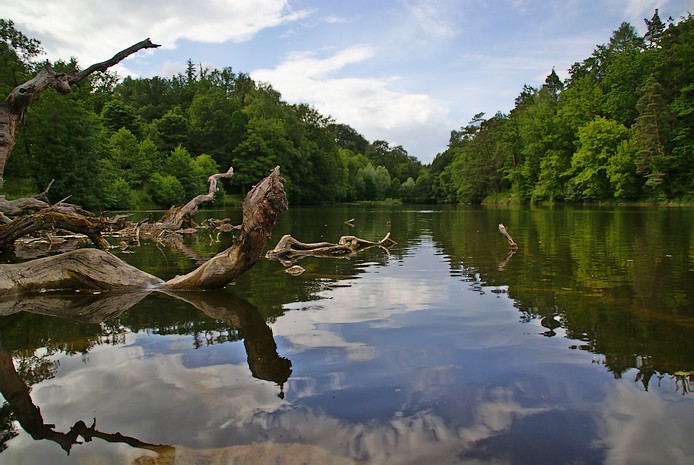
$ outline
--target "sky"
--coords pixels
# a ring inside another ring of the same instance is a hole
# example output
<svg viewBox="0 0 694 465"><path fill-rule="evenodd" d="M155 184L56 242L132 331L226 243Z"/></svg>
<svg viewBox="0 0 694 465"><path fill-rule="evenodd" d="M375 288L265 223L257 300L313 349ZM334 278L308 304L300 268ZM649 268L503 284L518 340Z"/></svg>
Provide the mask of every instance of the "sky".
<svg viewBox="0 0 694 465"><path fill-rule="evenodd" d="M553 68L563 80L570 66L587 58L598 45L606 43L622 22L630 22L642 35L645 31L644 18L651 18L657 7L662 21L694 13L694 0L259 0L215 0L194 2L177 0L21 0L0 0L0 17L13 20L16 29L41 42L49 60L76 58L83 68L106 59L125 48L147 37L162 47L138 52L113 69L121 76L168 77L184 71L188 60L208 69L231 67L235 72L248 74L257 82L269 83L289 103L307 103L339 123L348 124L370 141L381 140L402 148L425 164L446 149L451 131L466 125L479 112L489 118L498 112L509 113L524 85L539 87Z"/></svg>

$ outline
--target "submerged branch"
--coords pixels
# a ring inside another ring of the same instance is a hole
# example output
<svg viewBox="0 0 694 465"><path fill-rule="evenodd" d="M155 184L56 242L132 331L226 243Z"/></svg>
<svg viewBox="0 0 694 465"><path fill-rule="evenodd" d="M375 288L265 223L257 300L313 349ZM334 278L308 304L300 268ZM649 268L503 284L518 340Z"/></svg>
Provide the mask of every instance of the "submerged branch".
<svg viewBox="0 0 694 465"><path fill-rule="evenodd" d="M519 247L510 235L506 227L501 223L498 226L499 232L506 238L508 242L510 247L515 250Z"/></svg>
<svg viewBox="0 0 694 465"><path fill-rule="evenodd" d="M283 236L275 247L266 253L267 259L280 261L284 266L290 266L299 259L307 256L339 258L350 258L360 251L372 247L381 247L387 250L397 243L390 238L390 232L384 238L377 242L365 240L354 236L342 236L337 243L322 242L314 243L304 243L294 238L290 235Z"/></svg>

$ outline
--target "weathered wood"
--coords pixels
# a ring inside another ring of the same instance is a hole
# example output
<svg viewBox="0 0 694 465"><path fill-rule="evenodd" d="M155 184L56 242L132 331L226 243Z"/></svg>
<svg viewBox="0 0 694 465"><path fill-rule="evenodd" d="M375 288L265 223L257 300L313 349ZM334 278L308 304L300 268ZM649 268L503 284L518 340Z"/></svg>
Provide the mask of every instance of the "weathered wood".
<svg viewBox="0 0 694 465"><path fill-rule="evenodd" d="M501 223L497 226L501 234L506 238L508 242L510 247L515 250L519 247L510 235L506 227Z"/></svg>
<svg viewBox="0 0 694 465"><path fill-rule="evenodd" d="M390 238L390 232L382 240L375 242L362 239L355 236L342 236L337 243L324 242L310 243L304 243L294 238L290 235L283 236L275 247L266 253L267 259L280 261L285 266L291 266L299 259L308 256L318 257L349 258L353 257L358 251L377 246L387 249L397 243Z"/></svg>
<svg viewBox="0 0 694 465"><path fill-rule="evenodd" d="M159 222L148 223L146 218L135 224L126 224L124 220L130 215L118 215L114 218L96 217L79 206L62 202L51 206L37 197L46 195L45 192L36 197L21 199L9 202L0 197L0 213L6 212L7 216L0 216L0 248L9 251L14 250L14 242L24 236L48 229L63 229L72 233L85 234L98 248L107 249L108 244L101 235L103 231L112 231L120 224L120 235L134 237L134 243L139 243L140 234L145 238L168 243L177 244L182 243L181 236L174 233L195 232L193 218L200 204L214 200L219 179L231 177L234 169L230 167L227 172L215 174L209 177L208 193L195 197L184 205L170 209ZM34 210L40 210L35 214L12 220L9 216L25 215ZM227 224L224 229L228 231L235 228Z"/></svg>
<svg viewBox="0 0 694 465"><path fill-rule="evenodd" d="M190 273L173 278L162 285L163 289L207 289L223 287L256 263L269 239L277 217L287 209L287 201L282 180L279 174L278 166L272 172L252 189L247 195L243 204L243 218L240 234L235 239L231 247L215 256Z"/></svg>
<svg viewBox="0 0 694 465"><path fill-rule="evenodd" d="M101 218L70 214L49 209L30 215L21 217L6 224L0 226L0 248L10 251L14 248L14 242L21 237L43 230L61 229L76 233L84 234L98 247L105 250L110 246L100 233L107 227Z"/></svg>
<svg viewBox="0 0 694 465"><path fill-rule="evenodd" d="M21 263L0 265L0 297L44 292L48 290L76 290L143 289L151 289L161 284L162 280L136 268L124 262L117 257L105 251L97 249L79 249L68 252Z"/></svg>
<svg viewBox="0 0 694 465"><path fill-rule="evenodd" d="M48 63L31 79L13 89L6 98L4 102L0 102L0 188L3 183L4 168L13 148L24 121L26 110L35 97L45 90L52 87L61 94L68 94L71 90L72 86L77 84L93 73L99 71L104 71L131 55L143 49L160 47L149 40L145 39L115 54L112 58L95 64L82 71L74 71L66 73L56 73Z"/></svg>
<svg viewBox="0 0 694 465"><path fill-rule="evenodd" d="M276 219L287 207L287 201L282 180L277 167L249 192L243 204L243 220L241 232L235 239L231 247L215 256L188 274L176 277L166 282L132 266L106 251L95 249L78 249L70 252L16 264L0 265L0 298L12 297L54 289L107 290L161 289L184 290L221 288L254 265L260 257L273 229Z"/></svg>
<svg viewBox="0 0 694 465"><path fill-rule="evenodd" d="M227 172L214 174L208 178L208 193L196 196L184 205L179 207L174 207L165 213L160 221L165 229L176 230L183 228L194 227L193 218L197 212L200 204L213 201L217 192L219 179L228 178L233 177L233 167L230 167Z"/></svg>
<svg viewBox="0 0 694 465"><path fill-rule="evenodd" d="M34 197L23 198L12 200L6 200L4 196L0 196L0 212L10 218L25 214L29 212L41 210L49 207L49 204Z"/></svg>

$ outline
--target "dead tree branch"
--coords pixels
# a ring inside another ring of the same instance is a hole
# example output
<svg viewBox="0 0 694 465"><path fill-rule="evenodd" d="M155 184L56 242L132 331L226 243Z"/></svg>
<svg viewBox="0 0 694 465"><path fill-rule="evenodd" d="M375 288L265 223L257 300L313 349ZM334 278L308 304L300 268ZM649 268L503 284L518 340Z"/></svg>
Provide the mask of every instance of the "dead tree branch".
<svg viewBox="0 0 694 465"><path fill-rule="evenodd" d="M16 264L0 265L0 298L17 296L54 289L83 290L112 290L158 289L181 290L221 288L254 265L261 256L263 249L269 239L277 217L287 209L287 201L282 180L277 167L249 192L243 204L243 221L241 231L231 246L186 275L176 277L166 282L126 263L106 251L95 249L79 249L62 254Z"/></svg>
<svg viewBox="0 0 694 465"><path fill-rule="evenodd" d="M0 247L8 251L13 250L15 241L24 236L43 230L61 229L85 235L98 247L105 250L110 246L100 233L105 227L103 220L99 218L67 213L49 209L40 212L30 215L21 217L9 223L0 226Z"/></svg>
<svg viewBox="0 0 694 465"><path fill-rule="evenodd" d="M22 127L27 108L38 94L51 87L62 94L69 94L72 86L77 84L93 73L99 71L104 71L131 55L143 49L160 47L152 42L148 38L119 52L110 59L95 64L80 72L76 71L65 73L56 73L48 63L31 79L13 89L7 97L4 102L0 102L0 188L3 183L4 168L15 144L17 136Z"/></svg>
<svg viewBox="0 0 694 465"><path fill-rule="evenodd" d="M518 249L518 245L516 243L510 235L506 227L501 223L498 226L499 231L507 240L511 249Z"/></svg>
<svg viewBox="0 0 694 465"><path fill-rule="evenodd" d="M382 240L375 242L362 239L355 236L342 236L337 243L322 242L314 243L304 243L295 239L290 235L283 236L275 247L265 254L267 259L280 261L285 266L290 266L300 259L307 256L320 257L343 258L351 258L360 251L372 247L380 247L388 249L397 243L390 238L389 232Z"/></svg>
<svg viewBox="0 0 694 465"><path fill-rule="evenodd" d="M174 207L165 213L160 221L164 229L175 230L185 228L194 227L193 218L198 211L199 205L206 202L210 202L214 200L218 187L218 180L224 178L231 178L233 175L233 167L230 167L227 172L214 174L208 178L208 193L196 196L184 205L179 207Z"/></svg>
<svg viewBox="0 0 694 465"><path fill-rule="evenodd" d="M206 289L222 287L251 267L260 258L263 249L268 241L278 215L287 209L287 201L283 183L279 175L279 167L276 167L269 176L253 187L246 197L243 204L243 218L240 235L236 236L233 245L228 249L216 255L195 270L185 275L176 277L161 286L165 289Z"/></svg>

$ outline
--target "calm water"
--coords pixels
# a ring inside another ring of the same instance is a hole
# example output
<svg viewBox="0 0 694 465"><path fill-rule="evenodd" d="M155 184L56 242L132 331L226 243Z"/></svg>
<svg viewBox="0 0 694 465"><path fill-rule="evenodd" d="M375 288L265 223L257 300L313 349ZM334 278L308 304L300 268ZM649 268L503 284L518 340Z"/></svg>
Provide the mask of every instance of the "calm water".
<svg viewBox="0 0 694 465"><path fill-rule="evenodd" d="M694 399L689 391L694 371L694 209L543 209L440 207L336 207L323 209L292 208L281 217L269 245L288 232L303 242L331 241L347 234L378 241L389 231L398 244L389 251L369 249L350 260L307 258L299 262L307 271L297 278L286 274L281 263L263 260L224 291L169 296L157 294L43 296L43 300L25 302L25 312L8 314L9 304L0 302L0 391L5 401L0 412L0 464L353 464L694 464ZM229 245L229 236L216 239L205 233L178 252L148 244L122 258L164 278L187 271L199 260ZM512 255L496 225L505 223L521 248ZM240 211L206 213L238 220ZM63 311L78 316L72 319L55 316ZM354 217L354 228L343 222Z"/></svg>

